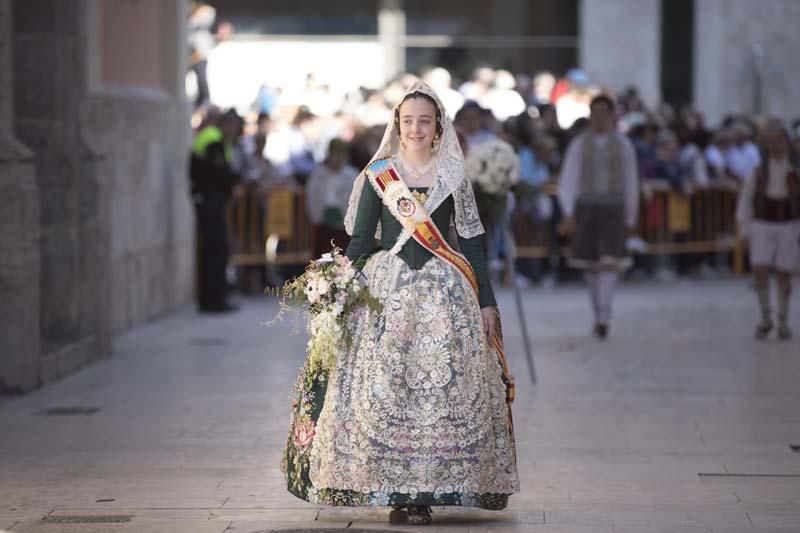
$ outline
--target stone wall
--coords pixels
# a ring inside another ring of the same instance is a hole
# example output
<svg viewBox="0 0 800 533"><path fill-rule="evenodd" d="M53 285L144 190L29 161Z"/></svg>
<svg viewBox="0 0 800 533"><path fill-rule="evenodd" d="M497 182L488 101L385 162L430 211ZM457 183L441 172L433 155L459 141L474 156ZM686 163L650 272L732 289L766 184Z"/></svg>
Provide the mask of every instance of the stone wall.
<svg viewBox="0 0 800 533"><path fill-rule="evenodd" d="M13 130L13 90L11 0L0 0L0 198L4 198L4 205L0 212L0 322L6 327L0 328L0 391L17 391L29 389L37 385L40 353L39 322L39 279L40 261L39 238L39 199L32 154L15 136Z"/></svg>
<svg viewBox="0 0 800 533"><path fill-rule="evenodd" d="M82 128L92 143L105 157L101 165L106 191L109 213L107 225L109 235L110 305L108 309L112 333L116 334L163 314L190 300L193 286L193 215L188 195L187 156L190 139L188 107L165 95L155 96L110 93L93 95L86 100L81 113Z"/></svg>
<svg viewBox="0 0 800 533"><path fill-rule="evenodd" d="M582 0L579 9L579 64L589 75L591 79L613 90L620 90L631 84L637 86L645 102L652 105L660 100L660 42L661 2L657 0Z"/></svg>
<svg viewBox="0 0 800 533"><path fill-rule="evenodd" d="M800 115L800 59L797 54L800 49L800 3L795 0L695 0L695 85L694 90L696 106L705 111L709 123L715 125L726 113L735 112L774 114L794 119Z"/></svg>
<svg viewBox="0 0 800 533"><path fill-rule="evenodd" d="M178 307L191 299L193 222L187 191L187 155L190 141L189 106L183 94L186 53L184 21L187 0L78 0L66 2L0 0L0 193L10 207L0 214L0 315L3 325L0 337L0 391L24 391L60 377L111 353L113 335ZM128 10L127 22L141 25L128 33L129 46L109 46L101 36L121 10ZM147 39L149 32L158 31L159 61L155 67L143 68L135 39ZM126 71L125 65L139 65Z"/></svg>

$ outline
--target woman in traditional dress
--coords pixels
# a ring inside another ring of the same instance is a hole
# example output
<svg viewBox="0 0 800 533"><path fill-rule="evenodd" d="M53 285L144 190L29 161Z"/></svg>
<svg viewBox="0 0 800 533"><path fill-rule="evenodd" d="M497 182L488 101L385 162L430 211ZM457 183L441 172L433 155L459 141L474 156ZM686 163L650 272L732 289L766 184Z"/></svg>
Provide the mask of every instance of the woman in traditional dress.
<svg viewBox="0 0 800 533"><path fill-rule="evenodd" d="M306 364L298 379L290 432L282 464L291 493L315 504L389 506L406 510L410 524L430 524L430 506L456 505L498 510L506 507L509 495L519 490L510 403L513 398L513 384L504 360L499 316L487 272L481 241L482 227L454 127L435 93L424 83L416 83L394 110L394 121L387 128L379 150L355 182L345 223L352 238L345 255L361 270L370 293L383 304L380 312L364 308L351 322L350 338L328 375L312 372ZM454 224L462 253L455 252L444 237ZM380 239L380 250L375 251L375 238Z"/></svg>

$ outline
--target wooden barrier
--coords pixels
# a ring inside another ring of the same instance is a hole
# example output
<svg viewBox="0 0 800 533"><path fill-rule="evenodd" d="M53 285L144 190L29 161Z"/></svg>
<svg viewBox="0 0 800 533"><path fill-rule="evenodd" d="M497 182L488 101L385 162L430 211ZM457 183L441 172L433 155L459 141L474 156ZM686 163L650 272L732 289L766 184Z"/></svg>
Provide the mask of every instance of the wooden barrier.
<svg viewBox="0 0 800 533"><path fill-rule="evenodd" d="M305 196L302 188L284 187L265 189L250 185L242 185L236 187L228 207L228 220L231 236L231 263L237 266L258 266L304 264L310 261L310 235L311 227L305 209Z"/></svg>
<svg viewBox="0 0 800 533"><path fill-rule="evenodd" d="M729 187L714 187L695 190L688 194L667 189L656 184L644 184L641 199L637 235L645 242L645 249L639 253L657 255L671 255L724 252L733 252L734 270L740 274L744 269L744 253L737 234L735 212L738 191ZM555 255L569 256L569 248L562 238L554 242L557 237L552 221L536 223L528 217L515 215L512 222L517 248L517 257L543 258ZM555 201L556 192L552 186L544 190Z"/></svg>
<svg viewBox="0 0 800 533"><path fill-rule="evenodd" d="M733 253L734 272L742 273L744 263L744 252L738 239L735 218L737 190L722 187L698 189L688 194L646 184L643 188L638 225L638 235L645 242L644 254L670 255L725 252ZM304 191L298 187L282 187L265 190L255 186L243 185L235 189L228 211L232 248L232 264L239 266L301 265L311 260L311 226L306 215ZM569 255L569 248L562 239L558 239L552 220L535 222L529 217L514 214L512 223L518 257L543 258ZM555 201L555 188L551 186L543 191Z"/></svg>

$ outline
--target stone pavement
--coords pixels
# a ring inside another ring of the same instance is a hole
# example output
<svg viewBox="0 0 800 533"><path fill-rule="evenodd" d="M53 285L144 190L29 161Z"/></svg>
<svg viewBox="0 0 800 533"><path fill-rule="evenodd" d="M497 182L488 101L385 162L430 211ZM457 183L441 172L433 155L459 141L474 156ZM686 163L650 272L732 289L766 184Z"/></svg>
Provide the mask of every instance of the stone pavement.
<svg viewBox="0 0 800 533"><path fill-rule="evenodd" d="M301 362L304 337L291 335L290 323L267 329L259 324L275 315L274 303L247 299L241 312L223 317L198 317L190 308L118 338L114 356L24 397L0 399L0 531L22 532L140 532L245 533L277 529L322 529L485 532L598 533L800 532L800 456L790 445L800 445L800 341L756 343L752 338L756 304L745 280L719 282L627 285L620 290L611 337L606 343L590 339L587 297L581 287L523 291L540 381L535 388L528 382L511 292L499 291L510 361L519 383L515 412L522 491L504 513L434 508L434 527L422 528L388 524L388 509L324 509L293 498L285 491L278 464L287 426L290 388ZM95 413L44 415L51 408L99 408ZM86 520L129 520L117 523L67 523ZM795 294L795 317L800 316L800 298Z"/></svg>

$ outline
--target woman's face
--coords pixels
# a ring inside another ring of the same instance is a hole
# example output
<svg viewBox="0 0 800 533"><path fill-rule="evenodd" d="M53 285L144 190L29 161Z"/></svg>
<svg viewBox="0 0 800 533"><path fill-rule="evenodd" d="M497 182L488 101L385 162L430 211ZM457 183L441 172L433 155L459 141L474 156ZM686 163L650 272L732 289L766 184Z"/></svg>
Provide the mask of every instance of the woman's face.
<svg viewBox="0 0 800 533"><path fill-rule="evenodd" d="M415 152L431 151L434 138L436 134L436 107L425 98L410 98L401 104L399 112L400 138L405 150Z"/></svg>

